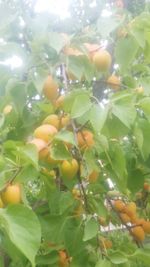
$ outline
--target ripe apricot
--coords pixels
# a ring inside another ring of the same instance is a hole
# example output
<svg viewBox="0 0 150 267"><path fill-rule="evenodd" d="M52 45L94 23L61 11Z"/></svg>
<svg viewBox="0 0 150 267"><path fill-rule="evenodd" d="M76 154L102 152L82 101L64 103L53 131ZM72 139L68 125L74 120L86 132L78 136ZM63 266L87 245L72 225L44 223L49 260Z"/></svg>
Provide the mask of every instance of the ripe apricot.
<svg viewBox="0 0 150 267"><path fill-rule="evenodd" d="M48 124L52 125L58 129L59 128L59 124L60 122L59 118L56 114L52 114L48 116L44 119L43 124Z"/></svg>
<svg viewBox="0 0 150 267"><path fill-rule="evenodd" d="M88 147L89 148L93 146L94 144L94 140L93 133L89 132L91 131L86 130L82 130L82 131L77 133L77 138L79 147L82 149L84 149Z"/></svg>
<svg viewBox="0 0 150 267"><path fill-rule="evenodd" d="M139 88L138 86L135 90L135 91L137 94L142 95L144 93L144 89L141 85Z"/></svg>
<svg viewBox="0 0 150 267"><path fill-rule="evenodd" d="M80 202L78 206L75 208L74 213L75 216L80 217L82 214L83 216L84 211L82 203Z"/></svg>
<svg viewBox="0 0 150 267"><path fill-rule="evenodd" d="M66 46L63 51L65 55L72 56L79 56L84 54L79 50L75 48L71 47L68 47Z"/></svg>
<svg viewBox="0 0 150 267"><path fill-rule="evenodd" d="M46 158L47 163L49 163L51 165L56 165L61 162L59 161L61 160L56 160L52 158L50 151L49 149L49 153L47 159Z"/></svg>
<svg viewBox="0 0 150 267"><path fill-rule="evenodd" d="M100 218L99 216L98 221L100 224L100 225L104 226L104 227L108 225L108 223L106 219L107 218L101 217Z"/></svg>
<svg viewBox="0 0 150 267"><path fill-rule="evenodd" d="M131 202L127 204L124 209L124 212L130 217L134 216L136 213L136 204L133 202Z"/></svg>
<svg viewBox="0 0 150 267"><path fill-rule="evenodd" d="M107 80L107 82L111 88L115 90L119 90L120 88L120 81L119 77L115 75L111 75Z"/></svg>
<svg viewBox="0 0 150 267"><path fill-rule="evenodd" d="M52 126L54 125L44 124L42 125L37 128L36 129L34 132L34 136L37 138L39 138L47 142L52 140L52 139L57 132L57 131L56 127Z"/></svg>
<svg viewBox="0 0 150 267"><path fill-rule="evenodd" d="M145 233L150 234L150 221L147 221L143 219L142 223L142 227Z"/></svg>
<svg viewBox="0 0 150 267"><path fill-rule="evenodd" d="M5 191L3 192L2 193L2 200L4 203L5 204L17 204L21 202L21 193L20 186L17 184L13 184L15 185L8 185Z"/></svg>
<svg viewBox="0 0 150 267"><path fill-rule="evenodd" d="M112 60L111 56L108 51L104 50L100 50L96 52L95 52L93 56L93 62L97 69L101 71L108 71L109 67L110 68Z"/></svg>
<svg viewBox="0 0 150 267"><path fill-rule="evenodd" d="M3 208L4 206L4 204L0 196L0 208Z"/></svg>
<svg viewBox="0 0 150 267"><path fill-rule="evenodd" d="M51 101L57 98L58 94L58 85L53 79L51 75L49 75L44 84L43 88L43 92L46 97Z"/></svg>
<svg viewBox="0 0 150 267"><path fill-rule="evenodd" d="M69 265L67 253L63 250L60 250L59 253L59 267L68 267Z"/></svg>
<svg viewBox="0 0 150 267"><path fill-rule="evenodd" d="M123 223L127 223L130 222L131 219L130 218L126 213L120 213L120 216Z"/></svg>
<svg viewBox="0 0 150 267"><path fill-rule="evenodd" d="M81 195L79 190L75 188L73 188L72 191L73 197L76 199L80 199Z"/></svg>
<svg viewBox="0 0 150 267"><path fill-rule="evenodd" d="M84 43L84 45L89 53L89 55L88 55L90 60L92 60L93 57L95 52L99 50L100 46L99 44L88 43Z"/></svg>
<svg viewBox="0 0 150 267"><path fill-rule="evenodd" d="M62 118L61 116L60 123L60 129L66 127L70 122L70 116L68 114L64 115Z"/></svg>
<svg viewBox="0 0 150 267"><path fill-rule="evenodd" d="M115 200L113 204L116 211L120 212L124 210L125 205L123 201L121 200Z"/></svg>
<svg viewBox="0 0 150 267"><path fill-rule="evenodd" d="M92 171L90 175L88 177L89 182L92 183L96 182L98 178L99 174L98 172L94 170L95 171Z"/></svg>
<svg viewBox="0 0 150 267"><path fill-rule="evenodd" d="M3 110L3 114L7 115L8 114L11 112L13 108L12 105L6 105Z"/></svg>
<svg viewBox="0 0 150 267"><path fill-rule="evenodd" d="M137 226L133 228L131 229L133 230L131 230L134 237L137 241L142 241L140 242L144 241L145 237L145 234L143 228L141 226Z"/></svg>
<svg viewBox="0 0 150 267"><path fill-rule="evenodd" d="M108 249L112 248L112 241L108 239L104 238L102 238L100 239L101 243L101 247L104 249Z"/></svg>
<svg viewBox="0 0 150 267"><path fill-rule="evenodd" d="M55 106L55 108L62 108L64 103L65 95L60 95L62 96L59 96L56 100L54 104Z"/></svg>
<svg viewBox="0 0 150 267"><path fill-rule="evenodd" d="M147 182L145 182L143 187L145 191L149 191L150 187L150 184Z"/></svg>
<svg viewBox="0 0 150 267"><path fill-rule="evenodd" d="M76 175L79 168L79 167L78 163L76 159L72 159L71 161L64 160L61 165L61 172L63 176L69 179L71 179Z"/></svg>
<svg viewBox="0 0 150 267"><path fill-rule="evenodd" d="M47 143L43 140L38 138L34 138L34 139L27 143L32 144L34 144L36 147L38 151L39 152L44 149L47 145Z"/></svg>

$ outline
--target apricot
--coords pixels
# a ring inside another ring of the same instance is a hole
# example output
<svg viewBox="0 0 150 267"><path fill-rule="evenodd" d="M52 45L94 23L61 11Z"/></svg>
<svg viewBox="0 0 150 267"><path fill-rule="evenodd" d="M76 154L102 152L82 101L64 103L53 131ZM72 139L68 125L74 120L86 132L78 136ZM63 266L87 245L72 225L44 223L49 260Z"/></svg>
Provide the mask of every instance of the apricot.
<svg viewBox="0 0 150 267"><path fill-rule="evenodd" d="M13 184L15 185L8 185L5 191L3 192L2 193L1 198L2 196L2 200L4 204L17 204L21 202L21 190L19 185L17 184Z"/></svg>
<svg viewBox="0 0 150 267"><path fill-rule="evenodd" d="M123 223L127 223L130 222L131 219L130 218L126 213L120 213L120 216Z"/></svg>
<svg viewBox="0 0 150 267"><path fill-rule="evenodd" d="M59 267L69 267L69 261L66 251L62 250L60 250L59 253Z"/></svg>
<svg viewBox="0 0 150 267"><path fill-rule="evenodd" d="M116 211L120 212L124 210L125 205L123 201L121 200L115 200L113 204Z"/></svg>
<svg viewBox="0 0 150 267"><path fill-rule="evenodd" d="M71 47L68 47L66 46L63 51L65 55L72 56L79 56L84 54L79 50L75 48Z"/></svg>
<svg viewBox="0 0 150 267"><path fill-rule="evenodd" d="M145 182L143 186L143 187L145 191L149 191L150 187L150 184L147 182Z"/></svg>
<svg viewBox="0 0 150 267"><path fill-rule="evenodd" d="M124 212L130 217L134 216L136 213L136 204L133 202L131 202L127 204L124 209Z"/></svg>
<svg viewBox="0 0 150 267"><path fill-rule="evenodd" d="M59 118L56 114L52 114L48 116L44 119L43 124L48 124L53 125L57 130L59 128L59 124L60 122Z"/></svg>
<svg viewBox="0 0 150 267"><path fill-rule="evenodd" d="M111 75L107 80L107 82L111 88L115 90L119 90L120 88L120 81L119 77L115 75Z"/></svg>
<svg viewBox="0 0 150 267"><path fill-rule="evenodd" d="M108 224L107 220L105 220L107 219L103 217L99 217L98 220L99 224L102 226L106 227Z"/></svg>
<svg viewBox="0 0 150 267"><path fill-rule="evenodd" d="M150 234L150 221L147 221L143 219L142 223L142 227L145 233Z"/></svg>
<svg viewBox="0 0 150 267"><path fill-rule="evenodd" d="M95 171L92 171L90 175L88 177L89 182L92 183L96 182L98 178L99 174L98 172L94 170Z"/></svg>
<svg viewBox="0 0 150 267"><path fill-rule="evenodd" d="M49 75L44 84L43 88L43 92L46 97L51 101L52 101L57 98L58 94L58 85L53 79L51 75Z"/></svg>
<svg viewBox="0 0 150 267"><path fill-rule="evenodd" d="M144 89L141 85L139 88L138 86L135 90L135 91L137 94L142 95L144 93Z"/></svg>
<svg viewBox="0 0 150 267"><path fill-rule="evenodd" d="M132 227L132 231L131 229L133 235L136 240L141 242L144 241L145 237L145 234L143 228L141 226L137 226L133 228Z"/></svg>
<svg viewBox="0 0 150 267"><path fill-rule="evenodd" d="M73 197L76 199L80 199L81 195L79 190L75 188L73 188L72 191Z"/></svg>
<svg viewBox="0 0 150 267"><path fill-rule="evenodd" d="M94 138L93 133L87 130L82 130L82 131L77 133L77 138L79 147L82 149L89 148L93 146L95 142L94 143Z"/></svg>
<svg viewBox="0 0 150 267"><path fill-rule="evenodd" d="M62 96L59 96L56 100L54 104L55 106L55 108L62 108L64 103L65 95L60 95Z"/></svg>
<svg viewBox="0 0 150 267"><path fill-rule="evenodd" d="M4 206L4 204L0 196L0 208L3 208Z"/></svg>
<svg viewBox="0 0 150 267"><path fill-rule="evenodd" d="M70 116L67 114L63 116L60 118L60 129L66 127L70 122Z"/></svg>
<svg viewBox="0 0 150 267"><path fill-rule="evenodd" d="M11 112L13 108L12 105L6 105L3 110L3 114L7 115L8 114Z"/></svg>
<svg viewBox="0 0 150 267"><path fill-rule="evenodd" d="M111 65L112 60L111 56L108 51L104 50L100 50L96 52L95 52L93 56L93 62L97 69L104 72L108 71Z"/></svg>
<svg viewBox="0 0 150 267"><path fill-rule="evenodd" d="M57 131L56 127L52 126L54 125L44 124L42 125L37 128L36 129L34 132L34 136L37 138L41 139L47 142L52 140L52 139L57 132Z"/></svg>
<svg viewBox="0 0 150 267"><path fill-rule="evenodd" d="M74 213L74 215L77 217L81 217L79 216L83 215L84 211L82 203L80 202L77 208L75 208Z"/></svg>
<svg viewBox="0 0 150 267"><path fill-rule="evenodd" d="M102 238L100 239L101 243L101 247L104 249L111 249L112 247L112 241L108 239L104 238Z"/></svg>
<svg viewBox="0 0 150 267"><path fill-rule="evenodd" d="M84 45L86 48L89 54L90 55L88 55L90 60L92 60L95 52L99 50L100 46L99 44L88 43L84 43Z"/></svg>
<svg viewBox="0 0 150 267"><path fill-rule="evenodd" d="M63 176L69 179L71 179L77 174L79 167L78 163L76 159L72 159L71 161L64 160L61 165L61 172Z"/></svg>
<svg viewBox="0 0 150 267"><path fill-rule="evenodd" d="M48 164L49 163L51 165L56 165L61 162L59 161L61 160L57 160L53 159L50 153L50 151L46 160Z"/></svg>
<svg viewBox="0 0 150 267"><path fill-rule="evenodd" d="M35 138L27 143L32 144L34 144L36 147L38 151L39 152L45 148L46 146L47 148L47 143L43 140L39 138Z"/></svg>

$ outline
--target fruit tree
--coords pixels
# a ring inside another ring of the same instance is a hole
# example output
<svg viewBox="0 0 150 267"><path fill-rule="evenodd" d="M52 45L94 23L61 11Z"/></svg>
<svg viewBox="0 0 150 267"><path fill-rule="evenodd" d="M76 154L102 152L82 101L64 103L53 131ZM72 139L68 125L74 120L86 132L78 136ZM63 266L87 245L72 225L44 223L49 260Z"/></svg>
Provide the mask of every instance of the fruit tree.
<svg viewBox="0 0 150 267"><path fill-rule="evenodd" d="M51 13L51 9L41 13L36 10L37 1L31 0L5 0L0 2L0 149L0 267L47 267L150 267L150 261L150 6L149 1L106 0L89 1L71 0L68 9L69 15L62 19L58 15Z"/></svg>

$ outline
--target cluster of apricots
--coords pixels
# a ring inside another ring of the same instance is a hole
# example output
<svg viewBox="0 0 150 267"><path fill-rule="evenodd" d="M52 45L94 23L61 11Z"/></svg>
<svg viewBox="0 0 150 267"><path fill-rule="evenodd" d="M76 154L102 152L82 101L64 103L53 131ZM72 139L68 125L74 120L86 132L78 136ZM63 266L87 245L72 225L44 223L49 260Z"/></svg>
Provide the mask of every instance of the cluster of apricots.
<svg viewBox="0 0 150 267"><path fill-rule="evenodd" d="M122 223L126 225L126 224L130 223L131 227L131 233L134 238L137 242L143 242L145 238L145 234L150 234L150 221L143 218L139 218L137 214L137 208L135 202L132 202L126 203L119 199L118 200L114 200L113 205L114 208L118 214Z"/></svg>
<svg viewBox="0 0 150 267"><path fill-rule="evenodd" d="M0 199L0 208L2 208L7 205L10 204L17 204L21 202L21 189L19 184L9 184L4 190L1 194Z"/></svg>

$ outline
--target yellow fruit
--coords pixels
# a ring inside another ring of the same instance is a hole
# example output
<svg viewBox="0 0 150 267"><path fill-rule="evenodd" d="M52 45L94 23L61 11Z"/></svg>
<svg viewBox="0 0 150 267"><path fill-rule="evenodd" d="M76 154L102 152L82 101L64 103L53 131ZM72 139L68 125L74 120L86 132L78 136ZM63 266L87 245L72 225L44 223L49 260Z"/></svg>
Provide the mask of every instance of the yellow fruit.
<svg viewBox="0 0 150 267"><path fill-rule="evenodd" d="M38 151L39 152L45 148L46 146L47 148L47 143L43 140L38 138L34 138L34 139L27 143L32 144L34 144L36 147Z"/></svg>
<svg viewBox="0 0 150 267"><path fill-rule="evenodd" d="M66 127L70 122L70 116L68 114L64 115L62 118L61 116L60 123L60 129Z"/></svg>
<svg viewBox="0 0 150 267"><path fill-rule="evenodd" d="M39 152L39 158L42 159L46 159L48 157L49 153L49 148L47 147L43 149Z"/></svg>
<svg viewBox="0 0 150 267"><path fill-rule="evenodd" d="M119 77L118 77L115 75L111 75L107 80L108 85L113 89L115 90L119 90L120 88L120 81Z"/></svg>
<svg viewBox="0 0 150 267"><path fill-rule="evenodd" d="M149 191L150 187L150 184L147 182L145 182L143 187L145 191Z"/></svg>
<svg viewBox="0 0 150 267"><path fill-rule="evenodd" d="M74 211L74 215L77 217L79 217L84 214L84 211L83 206L80 202L78 206Z"/></svg>
<svg viewBox="0 0 150 267"><path fill-rule="evenodd" d="M3 110L3 114L7 115L8 114L11 112L13 108L12 105L6 105Z"/></svg>
<svg viewBox="0 0 150 267"><path fill-rule="evenodd" d="M17 184L13 185L8 185L6 189L2 194L2 200L4 203L5 204L17 204L21 202L21 193L20 186Z"/></svg>
<svg viewBox="0 0 150 267"><path fill-rule="evenodd" d="M3 202L0 196L0 208L3 208L4 206Z"/></svg>
<svg viewBox="0 0 150 267"><path fill-rule="evenodd" d="M44 119L43 124L48 124L52 125L58 129L59 128L59 124L60 122L59 118L56 114L52 114L48 116Z"/></svg>
<svg viewBox="0 0 150 267"><path fill-rule="evenodd" d="M131 217L135 215L136 215L136 204L133 202L128 203L126 206L125 205L124 212L130 217Z"/></svg>
<svg viewBox="0 0 150 267"><path fill-rule="evenodd" d="M86 130L82 130L82 131L77 133L77 138L79 147L82 149L84 149L88 147L89 148L93 146L94 144L94 139L93 135L90 131Z"/></svg>
<svg viewBox="0 0 150 267"><path fill-rule="evenodd" d="M143 228L141 226L137 226L133 228L131 229L133 230L131 230L134 237L137 241L142 241L140 242L144 241L145 237L145 234Z"/></svg>
<svg viewBox="0 0 150 267"><path fill-rule="evenodd" d="M98 44L84 43L84 45L89 53L89 58L91 61L93 57L95 52L99 50L100 49L100 45Z"/></svg>
<svg viewBox="0 0 150 267"><path fill-rule="evenodd" d="M47 142L52 140L52 139L57 132L57 129L52 125L46 124L41 125L40 127L36 128L36 130L34 132L34 136L37 138L39 138Z"/></svg>
<svg viewBox="0 0 150 267"><path fill-rule="evenodd" d="M59 96L56 100L54 104L56 108L62 108L64 103L65 95L60 95L62 96Z"/></svg>
<svg viewBox="0 0 150 267"><path fill-rule="evenodd" d="M101 247L104 249L108 249L112 248L112 241L108 239L104 238L102 238L100 239L101 243Z"/></svg>
<svg viewBox="0 0 150 267"><path fill-rule="evenodd" d="M59 253L59 267L69 267L69 260L67 254L64 250L60 250Z"/></svg>
<svg viewBox="0 0 150 267"><path fill-rule="evenodd" d="M123 223L127 223L130 222L131 219L130 218L126 213L120 213L120 216Z"/></svg>
<svg viewBox="0 0 150 267"><path fill-rule="evenodd" d="M81 195L80 196L80 191L78 189L74 188L72 190L73 197L76 199L80 199Z"/></svg>
<svg viewBox="0 0 150 267"><path fill-rule="evenodd" d="M68 47L66 46L63 51L65 55L72 56L78 56L83 55L83 53L77 49L76 48Z"/></svg>
<svg viewBox="0 0 150 267"><path fill-rule="evenodd" d="M97 181L99 174L97 171L92 171L88 178L88 179L90 183L95 182Z"/></svg>
<svg viewBox="0 0 150 267"><path fill-rule="evenodd" d="M79 168L78 161L77 163L76 159L72 159L71 161L64 160L61 166L61 172L63 176L69 179L72 179L77 173Z"/></svg>
<svg viewBox="0 0 150 267"><path fill-rule="evenodd" d="M108 71L111 65L112 59L110 53L105 50L100 50L96 52L95 52L93 56L93 62L97 69L101 71Z"/></svg>
<svg viewBox="0 0 150 267"><path fill-rule="evenodd" d="M143 219L142 223L142 227L145 233L150 234L150 221L147 221Z"/></svg>
<svg viewBox="0 0 150 267"><path fill-rule="evenodd" d="M136 93L141 94L145 93L144 92L144 88L141 86L142 87L138 87L135 89Z"/></svg>
<svg viewBox="0 0 150 267"><path fill-rule="evenodd" d="M101 217L100 218L99 216L98 221L100 224L100 225L104 226L104 227L108 225L108 223L106 219L107 218Z"/></svg>
<svg viewBox="0 0 150 267"><path fill-rule="evenodd" d="M49 163L51 165L56 165L61 162L60 160L56 160L52 158L50 152L49 153L49 154L46 160L48 164Z"/></svg>
<svg viewBox="0 0 150 267"><path fill-rule="evenodd" d="M46 97L50 100L52 101L53 100L57 98L58 94L58 85L53 79L51 75L49 75L44 84L43 88L43 92Z"/></svg>
<svg viewBox="0 0 150 267"><path fill-rule="evenodd" d="M114 205L115 210L119 212L123 211L125 206L124 202L121 200L115 200L113 205Z"/></svg>

